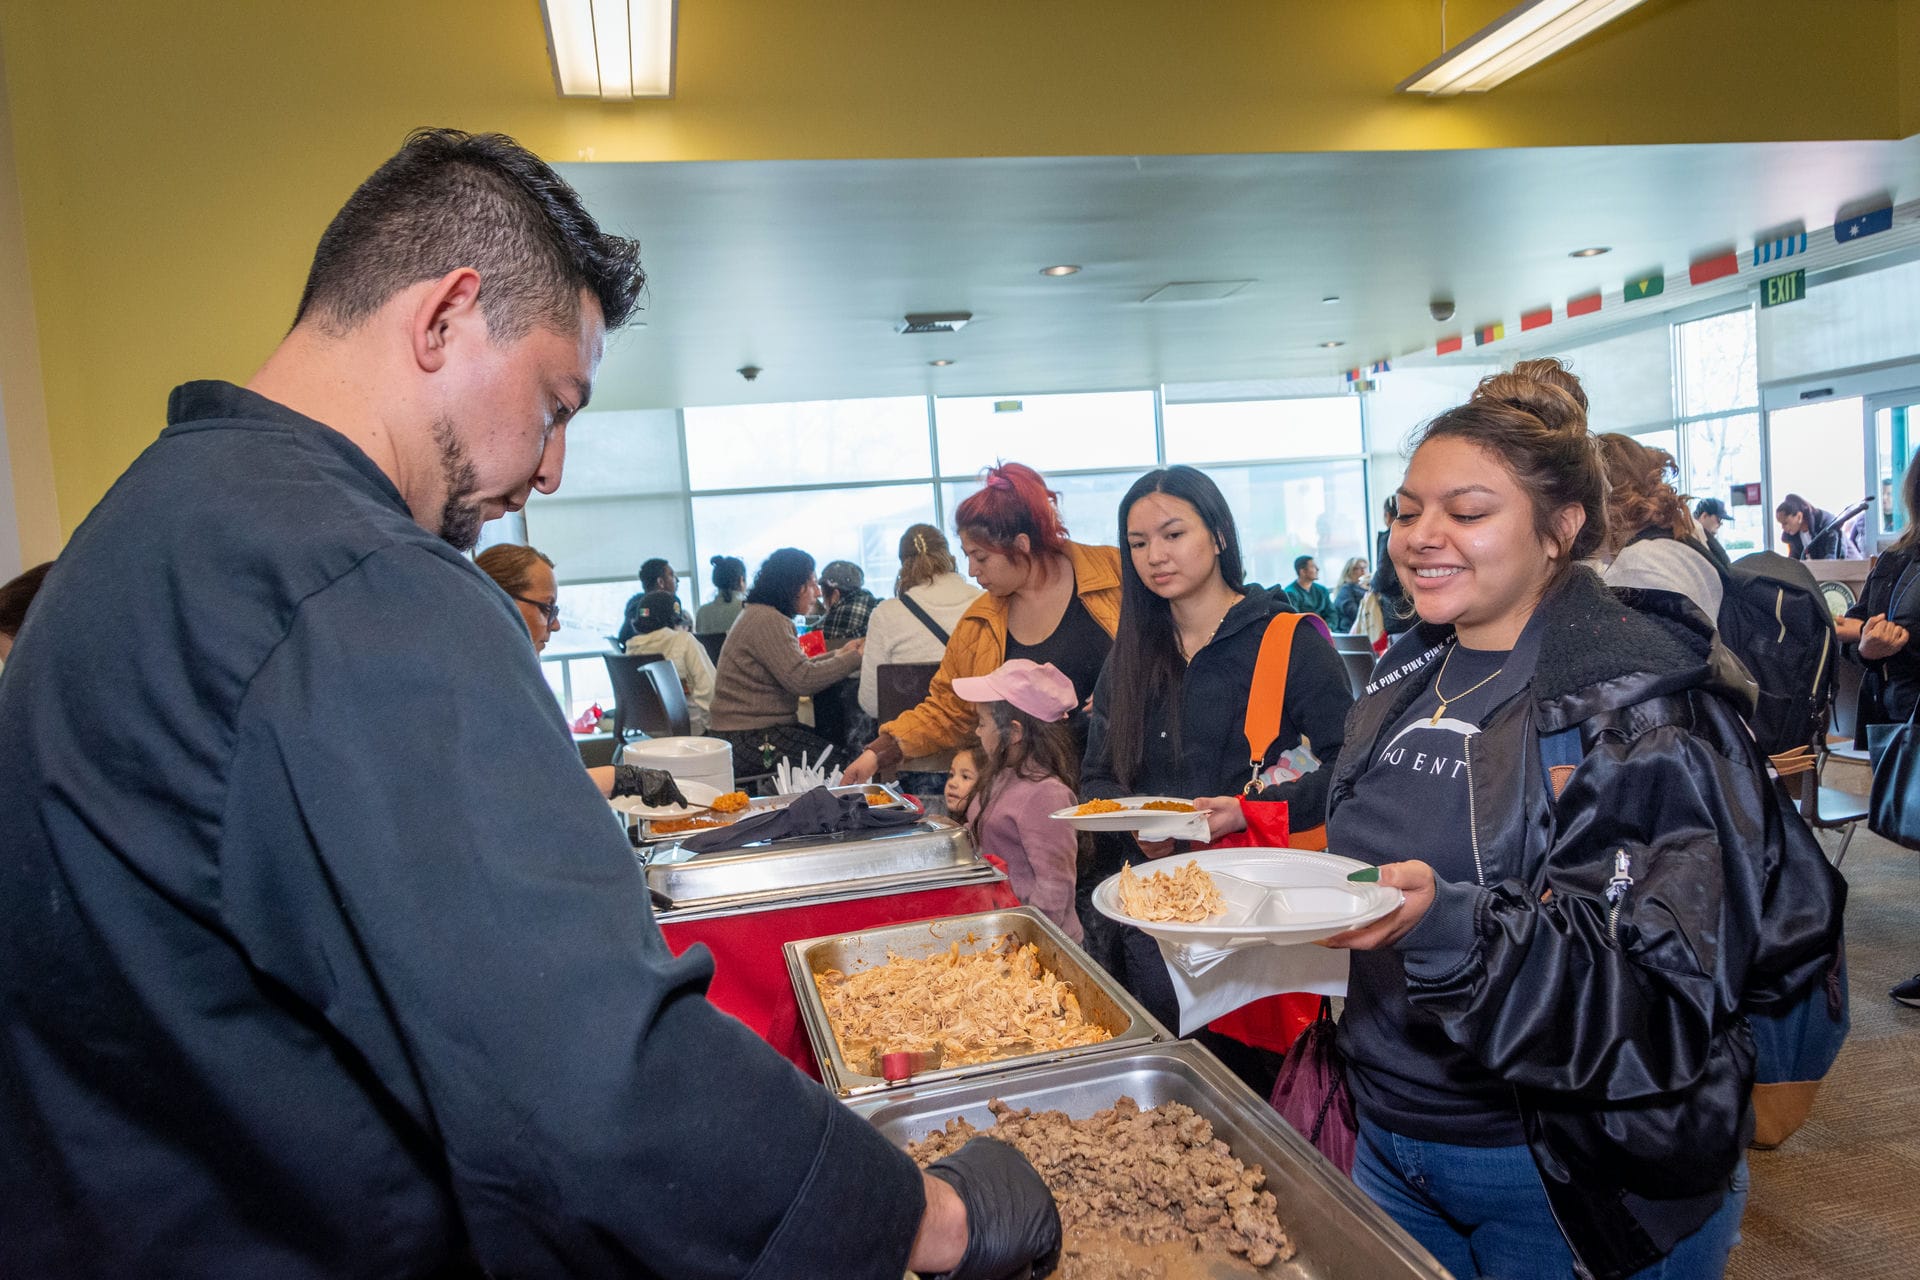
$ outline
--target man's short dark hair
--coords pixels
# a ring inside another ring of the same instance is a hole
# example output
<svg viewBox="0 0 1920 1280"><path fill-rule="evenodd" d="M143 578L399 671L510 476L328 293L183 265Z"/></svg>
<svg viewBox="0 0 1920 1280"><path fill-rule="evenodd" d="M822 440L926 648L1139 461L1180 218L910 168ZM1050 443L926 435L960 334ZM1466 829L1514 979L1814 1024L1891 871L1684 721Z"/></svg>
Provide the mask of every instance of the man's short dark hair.
<svg viewBox="0 0 1920 1280"><path fill-rule="evenodd" d="M669 561L665 558L655 557L644 561L640 567L637 575L643 590L649 592L660 590L670 567Z"/></svg>
<svg viewBox="0 0 1920 1280"><path fill-rule="evenodd" d="M1314 562L1314 557L1310 555L1300 555L1294 562L1294 570L1297 575L1303 573L1307 566Z"/></svg>
<svg viewBox="0 0 1920 1280"><path fill-rule="evenodd" d="M349 332L404 288L470 266L481 275L480 307L495 341L517 340L537 326L564 333L578 323L580 290L596 296L609 333L629 320L645 281L636 241L603 233L574 190L547 164L506 135L424 127L411 133L401 149L359 187L331 222L319 242L294 324L313 318L332 331Z"/></svg>

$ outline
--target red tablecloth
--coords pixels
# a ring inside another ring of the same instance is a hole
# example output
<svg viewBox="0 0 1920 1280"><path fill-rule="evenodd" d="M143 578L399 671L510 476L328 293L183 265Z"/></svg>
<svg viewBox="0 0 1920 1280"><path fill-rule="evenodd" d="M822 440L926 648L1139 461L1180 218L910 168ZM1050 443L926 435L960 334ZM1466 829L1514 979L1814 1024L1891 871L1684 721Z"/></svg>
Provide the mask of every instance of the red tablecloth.
<svg viewBox="0 0 1920 1280"><path fill-rule="evenodd" d="M681 923L663 923L661 932L676 956L696 943L705 943L714 954L715 974L708 995L714 1005L740 1019L790 1061L818 1080L819 1072L803 1026L782 950L783 943L908 921L1017 907L1020 903L1004 880L986 883L803 906Z"/></svg>

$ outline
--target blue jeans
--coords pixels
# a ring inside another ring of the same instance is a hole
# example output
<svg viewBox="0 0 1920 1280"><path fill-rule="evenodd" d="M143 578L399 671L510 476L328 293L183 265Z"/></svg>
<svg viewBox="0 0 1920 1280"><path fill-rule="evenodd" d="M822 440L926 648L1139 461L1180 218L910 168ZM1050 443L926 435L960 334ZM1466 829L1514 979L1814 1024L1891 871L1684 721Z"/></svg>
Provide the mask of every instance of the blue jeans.
<svg viewBox="0 0 1920 1280"><path fill-rule="evenodd" d="M1574 1275L1574 1260L1552 1214L1543 1185L1526 1145L1482 1148L1418 1140L1391 1133L1361 1117L1352 1179L1459 1280L1543 1280ZM1730 1252L1737 1242L1748 1189L1747 1166L1743 1155L1723 1208L1665 1257L1637 1273L1631 1280L1709 1280L1723 1275Z"/></svg>

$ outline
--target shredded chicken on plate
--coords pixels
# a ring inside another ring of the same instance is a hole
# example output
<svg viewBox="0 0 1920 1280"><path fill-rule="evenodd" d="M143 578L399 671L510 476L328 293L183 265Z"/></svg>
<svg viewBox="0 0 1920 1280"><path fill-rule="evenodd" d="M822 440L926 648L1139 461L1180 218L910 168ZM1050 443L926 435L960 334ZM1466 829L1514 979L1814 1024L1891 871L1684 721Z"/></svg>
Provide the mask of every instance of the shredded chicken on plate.
<svg viewBox="0 0 1920 1280"><path fill-rule="evenodd" d="M1037 947L1007 935L995 940L989 950L962 955L958 941L946 951L918 959L890 955L888 963L848 974L831 968L814 974L814 980L845 1060L857 1066L878 1052L941 1050L945 1067L976 1064L1024 1054L1053 1051L1111 1040L1113 1031L1085 1018L1070 985L1040 965Z"/></svg>
<svg viewBox="0 0 1920 1280"><path fill-rule="evenodd" d="M1124 865L1118 879L1117 889L1122 911L1136 919L1154 922L1197 923L1225 911L1225 901L1206 872L1196 862L1188 861L1174 871L1156 870L1146 878L1136 874L1130 864Z"/></svg>

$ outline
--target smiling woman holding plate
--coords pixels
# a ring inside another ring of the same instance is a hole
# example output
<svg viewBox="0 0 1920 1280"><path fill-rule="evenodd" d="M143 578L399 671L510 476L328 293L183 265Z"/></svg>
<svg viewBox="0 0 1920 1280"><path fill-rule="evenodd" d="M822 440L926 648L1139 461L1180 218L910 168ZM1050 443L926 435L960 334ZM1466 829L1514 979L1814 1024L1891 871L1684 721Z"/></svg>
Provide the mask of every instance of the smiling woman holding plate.
<svg viewBox="0 0 1920 1280"><path fill-rule="evenodd" d="M1329 847L1379 868L1378 882L1404 892L1404 905L1378 921L1327 940L1355 950L1340 1039L1361 1124L1353 1179L1456 1275L1556 1275L1635 1276L1654 1263L1663 1277L1719 1277L1736 1236L1748 1186L1742 1152L1755 1049L1743 1012L1789 999L1832 954L1843 893L1807 828L1775 798L1742 714L1748 686L1702 614L1670 592L1609 592L1580 561L1603 539L1607 485L1579 383L1555 360L1533 360L1484 381L1471 399L1428 424L1401 485L1389 551L1422 620L1381 659L1379 677L1354 712L1329 799ZM1794 902L1791 921L1763 915L1764 901Z"/></svg>

